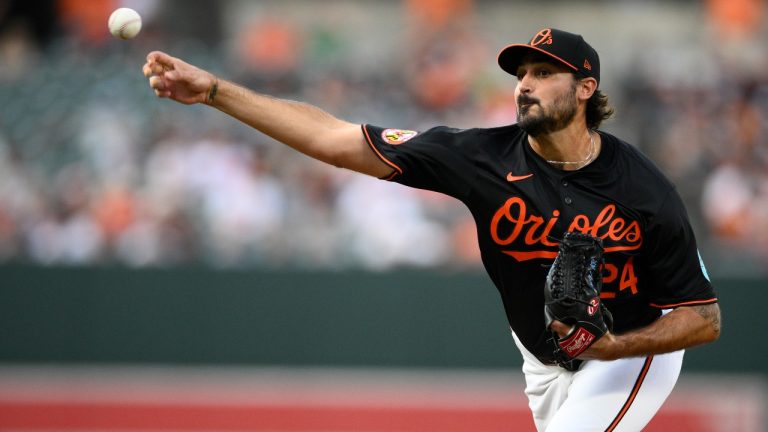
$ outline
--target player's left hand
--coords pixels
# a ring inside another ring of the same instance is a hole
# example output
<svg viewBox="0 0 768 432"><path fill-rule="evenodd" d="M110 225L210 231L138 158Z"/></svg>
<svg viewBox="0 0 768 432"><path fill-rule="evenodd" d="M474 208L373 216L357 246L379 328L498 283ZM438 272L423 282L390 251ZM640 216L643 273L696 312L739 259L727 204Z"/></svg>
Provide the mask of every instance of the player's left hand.
<svg viewBox="0 0 768 432"><path fill-rule="evenodd" d="M605 333L602 337L595 342L586 350L576 358L584 360L590 359L605 360L614 360L620 357L616 353L616 336L609 331ZM553 331L557 333L560 338L563 338L569 334L573 328L573 327L557 320L553 320L550 327Z"/></svg>

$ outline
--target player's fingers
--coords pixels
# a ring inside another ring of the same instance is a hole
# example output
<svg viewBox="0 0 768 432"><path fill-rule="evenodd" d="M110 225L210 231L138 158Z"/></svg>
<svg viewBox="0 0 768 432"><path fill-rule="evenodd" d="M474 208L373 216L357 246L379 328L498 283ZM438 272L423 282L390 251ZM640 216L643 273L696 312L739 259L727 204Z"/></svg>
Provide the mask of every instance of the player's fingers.
<svg viewBox="0 0 768 432"><path fill-rule="evenodd" d="M148 53L146 59L148 63L155 62L162 62L169 63L173 58L169 55L161 51L152 51Z"/></svg>
<svg viewBox="0 0 768 432"><path fill-rule="evenodd" d="M149 81L150 87L156 90L165 90L165 84L162 78L154 75L149 78Z"/></svg>
<svg viewBox="0 0 768 432"><path fill-rule="evenodd" d="M159 51L152 51L147 56L147 63L151 65L155 63L159 65L164 70L170 70L174 68L174 58L167 54L163 52Z"/></svg>
<svg viewBox="0 0 768 432"><path fill-rule="evenodd" d="M163 66L157 63L153 62L153 63L146 63L143 69L144 74L148 77L152 75L158 75L162 73L166 70Z"/></svg>
<svg viewBox="0 0 768 432"><path fill-rule="evenodd" d="M572 327L565 324L557 320L553 320L549 327L562 338L568 335L572 329Z"/></svg>
<svg viewBox="0 0 768 432"><path fill-rule="evenodd" d="M166 90L157 90L157 89L154 91L156 95L157 96L161 98L168 98L171 96L171 92Z"/></svg>
<svg viewBox="0 0 768 432"><path fill-rule="evenodd" d="M145 63L142 68L142 71L145 77L147 77L147 78L153 75L152 68L150 64L149 63Z"/></svg>

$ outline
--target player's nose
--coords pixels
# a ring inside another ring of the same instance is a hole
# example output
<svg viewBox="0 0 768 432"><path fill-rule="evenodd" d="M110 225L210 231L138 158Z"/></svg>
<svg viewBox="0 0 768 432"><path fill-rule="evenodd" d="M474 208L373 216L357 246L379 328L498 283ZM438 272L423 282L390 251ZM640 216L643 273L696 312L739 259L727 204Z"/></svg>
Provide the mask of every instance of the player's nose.
<svg viewBox="0 0 768 432"><path fill-rule="evenodd" d="M525 76L524 76L519 79L517 84L516 89L520 94L526 94L526 95L530 94L533 90L533 85L530 79Z"/></svg>

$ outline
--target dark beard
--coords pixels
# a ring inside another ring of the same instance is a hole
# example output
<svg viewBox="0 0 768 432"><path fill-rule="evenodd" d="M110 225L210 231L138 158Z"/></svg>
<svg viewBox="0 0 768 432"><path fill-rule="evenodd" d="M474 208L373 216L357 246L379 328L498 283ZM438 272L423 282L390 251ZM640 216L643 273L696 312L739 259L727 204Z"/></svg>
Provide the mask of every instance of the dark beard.
<svg viewBox="0 0 768 432"><path fill-rule="evenodd" d="M537 116L529 113L531 106L522 108L518 108L518 125L531 136L536 137L542 134L550 133L561 130L571 123L577 111L577 104L575 100L575 95L576 87L574 86L571 91L558 97L554 102L551 113L545 111ZM518 107L524 103L534 101L532 98L522 95L518 99Z"/></svg>

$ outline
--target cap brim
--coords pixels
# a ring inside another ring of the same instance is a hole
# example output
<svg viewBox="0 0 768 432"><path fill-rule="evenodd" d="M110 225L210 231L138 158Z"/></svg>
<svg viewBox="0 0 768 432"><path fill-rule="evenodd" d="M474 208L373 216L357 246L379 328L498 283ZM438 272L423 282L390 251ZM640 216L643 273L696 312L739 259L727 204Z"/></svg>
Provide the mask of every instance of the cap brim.
<svg viewBox="0 0 768 432"><path fill-rule="evenodd" d="M524 56L532 51L543 54L572 69L577 72L580 70L572 64L553 54L539 48L525 44L513 44L502 49L498 56L498 64L503 70L512 75L517 75L517 69L520 65Z"/></svg>

